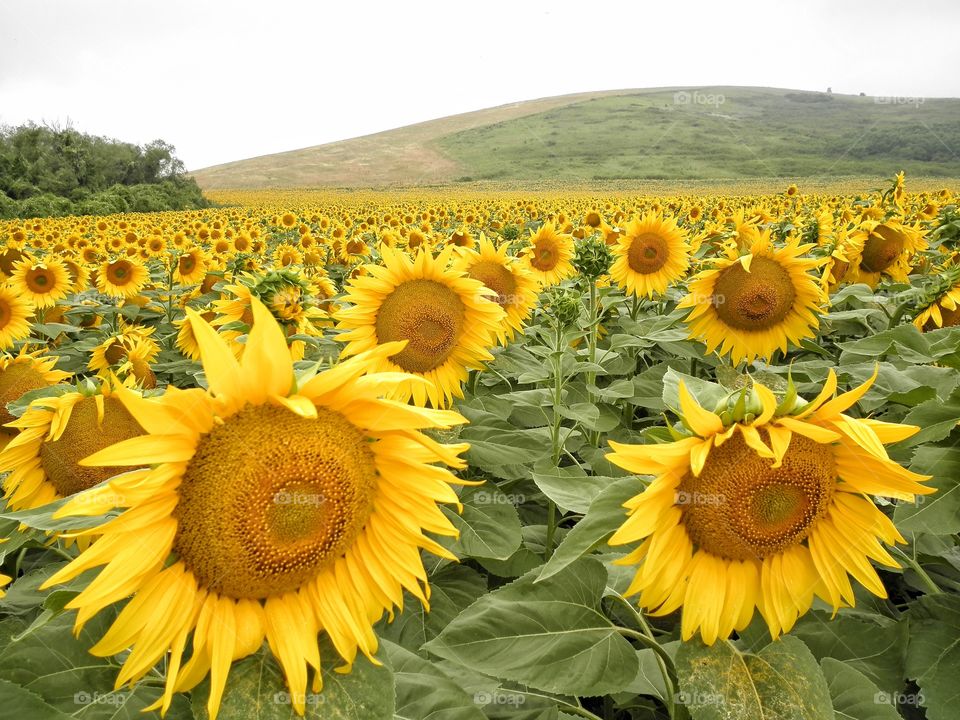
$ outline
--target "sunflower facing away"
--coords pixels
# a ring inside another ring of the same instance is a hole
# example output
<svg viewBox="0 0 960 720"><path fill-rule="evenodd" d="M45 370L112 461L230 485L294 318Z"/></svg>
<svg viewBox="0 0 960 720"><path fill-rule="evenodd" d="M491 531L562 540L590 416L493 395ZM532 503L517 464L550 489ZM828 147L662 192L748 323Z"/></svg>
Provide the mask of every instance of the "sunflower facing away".
<svg viewBox="0 0 960 720"><path fill-rule="evenodd" d="M494 334L504 318L504 311L493 299L493 293L479 281L447 268L455 249L450 245L435 258L428 251L419 251L414 261L402 251L380 246L384 266L365 265L369 274L356 277L349 283L344 301L353 305L336 313L339 329L347 330L336 339L349 343L342 351L344 358L366 351L384 343L406 340L407 344L401 352L387 355L379 354L374 364L374 371L406 372L428 382L408 381L398 383L391 396L406 402L412 397L417 405L448 406L454 397L462 397L462 382L467 379L468 368L480 368L482 363L493 358L487 350L494 341Z"/></svg>
<svg viewBox="0 0 960 720"><path fill-rule="evenodd" d="M688 295L678 304L678 308L692 308L685 320L691 338L703 339L710 354L719 346L722 355L730 353L735 364L744 359L752 363L757 357L768 360L777 348L786 353L788 341L798 343L805 338L813 337L819 324L818 309L827 297L817 281L808 271L824 263L824 259L800 257L812 246L793 238L782 248L773 246L767 229L752 243L749 253L739 256L731 250L712 267L701 272L690 283Z"/></svg>
<svg viewBox="0 0 960 720"><path fill-rule="evenodd" d="M661 214L651 212L627 224L624 233L613 248L614 261L610 269L610 277L630 295L651 297L665 293L669 285L683 277L689 266L689 248L682 230L678 228L674 219L664 219Z"/></svg>
<svg viewBox="0 0 960 720"><path fill-rule="evenodd" d="M464 445L439 445L420 430L449 427L464 421L456 412L415 407L381 397L398 383L424 381L368 371L384 357L401 351L400 343L384 344L297 385L282 329L260 300L252 299L253 323L241 363L215 329L188 309L210 390L169 388L159 399L146 399L122 387L117 396L149 434L115 444L83 460L90 467L148 465L152 467L122 474L64 505L58 515L100 515L122 497L126 510L114 519L83 532L100 536L91 547L50 579L48 585L64 582L93 567L104 566L89 586L66 606L77 611L78 629L103 607L133 596L91 653L107 657L132 649L118 675L117 687L136 682L167 656L166 691L152 708L166 712L174 692L189 691L209 674L211 685L207 708L215 719L231 663L258 651L265 638L285 673L296 712L303 714L310 668L313 692L321 688L318 632L324 631L348 667L360 651L372 660L378 643L371 626L400 603L405 589L426 605L429 590L420 548L445 558L456 559L423 531L451 536L458 534L436 503L458 503L451 484L461 482L439 463L462 469Z"/></svg>
<svg viewBox="0 0 960 720"><path fill-rule="evenodd" d="M567 278L572 277L575 271L572 261L574 253L574 245L571 235L558 233L554 225L546 223L535 233L531 230L530 246L523 254L527 261L534 276L543 288L556 284Z"/></svg>
<svg viewBox="0 0 960 720"><path fill-rule="evenodd" d="M508 247L505 243L498 249L482 232L479 237L479 251L471 249L462 250L461 258L454 263L455 269L466 273L468 277L478 280L496 293L496 302L506 311L505 322L496 328L497 339L501 345L506 345L518 332L522 333L524 324L529 317L537 301L537 284L529 271L517 259L507 255Z"/></svg>
<svg viewBox="0 0 960 720"><path fill-rule="evenodd" d="M850 417L844 413L861 398L875 379L834 398L836 377L832 369L818 398L807 404L793 402L785 409L768 388L755 383L747 407L756 417L748 422L742 411L728 423L699 405L680 384L680 408L686 436L671 444L629 445L611 442L610 461L633 473L656 476L649 486L627 503L629 517L609 541L616 545L641 541L620 563L639 566L627 594L640 593L639 604L660 616L683 607L681 630L685 641L698 632L708 645L746 627L757 608L775 639L810 609L815 594L836 609L855 603L850 575L878 597L887 594L869 559L893 568L899 567L881 543L905 542L888 517L875 506L870 494L910 501L935 489L921 484L930 478L910 472L888 458L884 446L917 433L918 427Z"/></svg>

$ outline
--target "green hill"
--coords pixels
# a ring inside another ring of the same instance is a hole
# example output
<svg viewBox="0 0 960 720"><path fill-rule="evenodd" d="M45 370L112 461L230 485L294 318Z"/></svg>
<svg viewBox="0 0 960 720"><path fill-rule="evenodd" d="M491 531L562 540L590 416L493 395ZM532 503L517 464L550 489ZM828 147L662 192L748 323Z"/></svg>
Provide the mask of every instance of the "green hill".
<svg viewBox="0 0 960 720"><path fill-rule="evenodd" d="M960 177L960 99L884 98L761 88L709 87L610 91L541 99L448 117L360 138L210 167L192 173L204 189L235 187L420 185L478 180L529 181L550 180L583 181L622 179L738 179L772 177L888 176L901 168L911 176Z"/></svg>

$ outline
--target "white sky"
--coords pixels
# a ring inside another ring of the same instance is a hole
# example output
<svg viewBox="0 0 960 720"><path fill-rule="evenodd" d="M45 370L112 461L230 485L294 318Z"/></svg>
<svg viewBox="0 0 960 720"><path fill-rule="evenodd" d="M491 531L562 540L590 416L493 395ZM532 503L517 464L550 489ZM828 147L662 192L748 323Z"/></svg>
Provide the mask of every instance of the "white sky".
<svg viewBox="0 0 960 720"><path fill-rule="evenodd" d="M915 97L960 97L960 4L954 0L805 0L786 3L753 1L522 0L467 2L373 2L369 0L0 0L0 123L18 124L27 120L72 123L78 130L140 143L161 137L175 146L189 169L348 138L438 117L521 100L582 91L667 86L748 85Z"/></svg>

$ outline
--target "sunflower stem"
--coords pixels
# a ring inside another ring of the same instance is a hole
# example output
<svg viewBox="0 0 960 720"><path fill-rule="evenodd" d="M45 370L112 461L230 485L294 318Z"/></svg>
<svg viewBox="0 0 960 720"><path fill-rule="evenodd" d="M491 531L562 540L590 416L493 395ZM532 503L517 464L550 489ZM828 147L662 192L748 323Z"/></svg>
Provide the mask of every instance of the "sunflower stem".
<svg viewBox="0 0 960 720"><path fill-rule="evenodd" d="M894 553L898 555L906 565L916 573L924 586L930 594L940 594L942 591L929 575L914 558L911 557L901 549L897 547L892 547Z"/></svg>
<svg viewBox="0 0 960 720"><path fill-rule="evenodd" d="M551 355L553 375L553 416L551 428L552 462L554 467L559 467L560 454L564 444L560 442L560 432L562 425L562 418L559 411L562 400L563 379L562 370L563 343L564 337L563 328L558 322L555 327L553 351ZM547 532L544 553L545 560L549 560L552 555L557 525L557 509L555 504L552 500L548 500L547 517Z"/></svg>
<svg viewBox="0 0 960 720"><path fill-rule="evenodd" d="M597 338L598 334L597 290L595 281L591 280L589 288L589 307L588 344L588 361L591 365L596 363ZM591 404L595 404L596 398L594 391L596 380L596 374L592 369L587 372L586 382L587 386L588 400ZM588 429L588 436L591 446L598 447L600 432Z"/></svg>
<svg viewBox="0 0 960 720"><path fill-rule="evenodd" d="M667 697L665 699L669 714L672 719L675 714L675 685L677 676L674 661L656 640L651 627L644 616L628 600L618 593L611 595L624 606L643 630L642 635L626 628L617 628L618 632L636 638L654 650L659 668L664 681L664 685Z"/></svg>

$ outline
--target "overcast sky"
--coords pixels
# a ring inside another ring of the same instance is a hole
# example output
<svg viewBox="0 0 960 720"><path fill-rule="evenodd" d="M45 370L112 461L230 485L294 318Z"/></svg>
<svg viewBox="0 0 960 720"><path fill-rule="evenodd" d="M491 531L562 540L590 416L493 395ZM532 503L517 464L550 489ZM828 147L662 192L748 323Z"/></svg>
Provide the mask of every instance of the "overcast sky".
<svg viewBox="0 0 960 720"><path fill-rule="evenodd" d="M668 2L532 0L465 2L373 2L369 0L0 0L0 124L70 121L78 130L140 143L161 137L175 146L189 169L353 137L443 116L521 100L591 90L669 86L744 85L918 97L960 97L960 3L955 0L760 1L672 0Z"/></svg>

